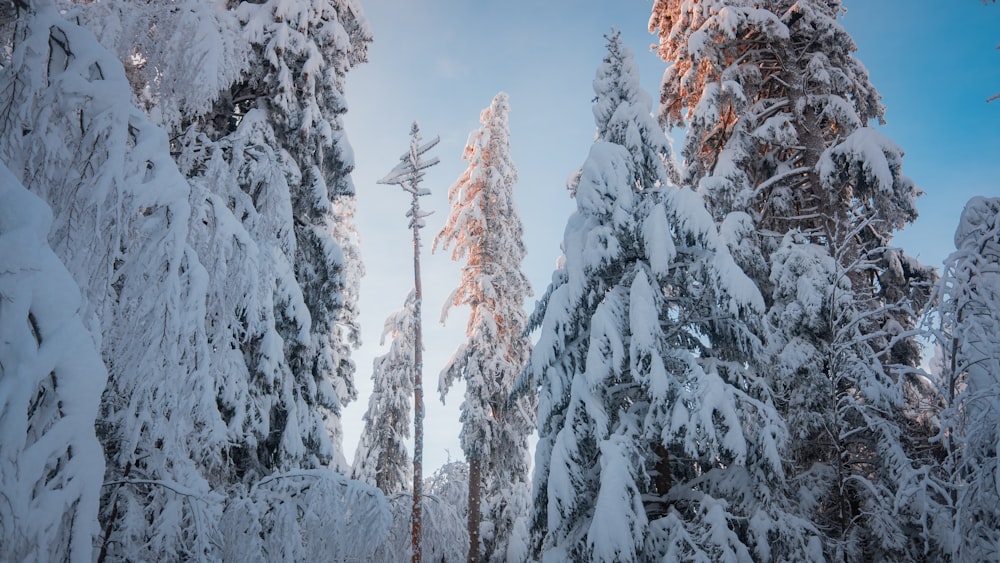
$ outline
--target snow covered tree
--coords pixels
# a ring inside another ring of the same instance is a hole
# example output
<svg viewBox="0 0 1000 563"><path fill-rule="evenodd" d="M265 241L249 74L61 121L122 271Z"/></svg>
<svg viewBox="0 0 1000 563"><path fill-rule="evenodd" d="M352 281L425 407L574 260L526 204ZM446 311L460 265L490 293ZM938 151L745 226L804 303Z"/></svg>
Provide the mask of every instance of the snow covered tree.
<svg viewBox="0 0 1000 563"><path fill-rule="evenodd" d="M387 495L404 492L411 483L412 467L407 445L410 435L411 408L409 403L412 399L415 361L415 318L414 314L415 292L408 295L403 309L392 314L385 321L382 337L382 344L387 336L391 337L390 349L385 355L375 358L373 365L373 392L369 399L369 406L364 416L365 424L354 459L352 477L378 487Z"/></svg>
<svg viewBox="0 0 1000 563"><path fill-rule="evenodd" d="M52 215L45 203L26 190L3 163L0 162L0 309L0 505L0 541L5 558L18 561L90 561L100 530L97 517L104 471L104 456L94 430L100 399L108 374L95 344L79 315L81 300L75 281L49 247L48 238Z"/></svg>
<svg viewBox="0 0 1000 563"><path fill-rule="evenodd" d="M641 91L632 55L615 32L609 38L609 52L594 81L598 137L579 174L575 192L577 210L569 219L563 244L564 260L531 320L542 331L524 376L534 377L539 386L539 441L536 451L531 546L535 557L555 560L626 561L649 560L810 560L819 548L808 523L790 513L784 487L781 452L787 431L770 400L767 384L748 360L761 346L748 323L763 310L764 301L753 283L736 265L701 197L690 190L673 188L668 181L669 143L651 115L651 99Z"/></svg>
<svg viewBox="0 0 1000 563"><path fill-rule="evenodd" d="M207 257L211 293L223 298L209 300L211 347L226 351L215 387L228 429L236 479L252 480L275 470L327 464L346 470L340 443L339 406L354 396L350 350L359 344L357 325L357 287L362 270L353 223L352 153L342 130L343 82L348 69L363 60L370 36L365 19L354 2L273 2L265 4L155 1L136 6L112 0L78 9L123 60L138 100L154 119L170 129L179 162L192 185L192 244Z"/></svg>
<svg viewBox="0 0 1000 563"><path fill-rule="evenodd" d="M192 212L189 237L207 272L206 337L214 352L207 360L214 376L215 399L226 427L226 446L222 453L226 462L225 483L252 482L280 469L291 469L287 451L295 441L283 442L282 429L287 427L279 413L295 412L294 378L284 352L282 329L295 331L302 336L310 323L307 310L292 270L295 242L291 227L292 215L286 174L289 168L276 152L273 135L260 111L248 112L237 130L216 142L193 128L179 142L183 147L178 160L190 183Z"/></svg>
<svg viewBox="0 0 1000 563"><path fill-rule="evenodd" d="M934 467L914 461L906 442L906 389L897 374L885 368L882 359L888 352L880 343L893 339L893 330L875 326L882 310L872 303L878 296L859 296L853 289L849 269L844 267L843 245L826 246L808 243L798 232L792 232L773 256L774 305L768 315L775 329L771 342L776 379L774 392L788 402L782 402L789 427L796 429L789 461L798 487L799 509L825 532L827 557L854 561L876 558L913 561L938 558L947 540L947 496ZM841 241L857 231L836 234Z"/></svg>
<svg viewBox="0 0 1000 563"><path fill-rule="evenodd" d="M467 515L468 465L463 462L448 462L423 481L423 513L421 531L421 547L423 555L430 561L460 561L466 557L469 543L467 529L464 522ZM377 550L373 561L402 562L411 560L410 519L412 500L409 495L400 493L389 498L394 520L387 541Z"/></svg>
<svg viewBox="0 0 1000 563"><path fill-rule="evenodd" d="M469 544L468 561L479 561L483 556L492 561L522 560L527 556L524 536L525 524L518 521L529 505L527 436L533 428L533 402L528 394L509 402L513 382L525 365L531 346L524 332L526 321L524 302L532 290L520 267L524 257L523 229L513 201L513 189L518 176L510 155L508 94L500 92L480 115L482 126L470 135L463 157L470 164L449 191L451 211L444 227L435 238L434 249L453 247L452 260L465 260L460 283L445 305L445 314L451 306L468 305L471 310L466 332L468 340L460 346L442 372L439 387L443 400L454 381L466 381L465 399L462 405L460 440L469 466L469 491L468 510ZM515 528L519 526L521 537L515 537Z"/></svg>
<svg viewBox="0 0 1000 563"><path fill-rule="evenodd" d="M671 64L663 79L661 121L671 126L686 125L684 184L703 193L722 230L737 261L754 279L768 301L768 318L775 329L768 339L767 363L774 365L772 386L782 413L793 430L789 468L800 491L802 511L826 534L825 553L830 558L901 557L920 559L937 549L934 527L916 506L940 493L914 445L928 435L905 417L907 402L926 394L928 387L912 373L920 358L912 333L934 272L889 245L894 231L915 220L917 188L901 172L902 150L867 124L882 117L883 108L863 66L853 57L854 43L837 21L843 10L839 2L776 0L761 2L718 0L698 3L659 0L654 6L649 29L659 35L659 55ZM869 464L872 450L886 453Z"/></svg>
<svg viewBox="0 0 1000 563"><path fill-rule="evenodd" d="M235 9L244 36L250 44L250 69L231 89L216 112L237 121L252 109L260 110L264 125L274 137L273 149L284 169L291 206L290 231L294 238L292 268L306 310L280 311L287 322L277 322L292 380L281 384L285 396L271 411L271 429L279 439L269 446L276 468L315 467L331 463L338 468L346 467L340 443L340 406L356 397L350 349L357 344L356 297L361 268L352 219L354 188L350 176L354 157L343 130L341 115L347 110L342 90L346 74L354 65L364 61L371 34L360 7L352 0L286 1L272 0L262 3L240 3Z"/></svg>
<svg viewBox="0 0 1000 563"><path fill-rule="evenodd" d="M946 259L944 271L935 293L934 310L937 314L939 325L934 333L943 357L942 384L951 400L944 436L950 440L955 457L954 485L957 493L953 554L956 561L983 561L1000 558L1000 486L997 481L1000 474L1000 424L997 415L998 404L997 391L1000 387L1000 274L1000 199L975 197L966 204L955 236L956 251Z"/></svg>
<svg viewBox="0 0 1000 563"><path fill-rule="evenodd" d="M418 123L414 122L411 127L411 139L409 150L401 156L396 166L379 183L383 184L398 185L411 196L411 205L406 215L409 219L409 226L412 231L414 275L413 328L413 347L414 435L412 509L411 514L411 551L413 563L419 563L422 559L422 512L423 495L422 490L423 430L424 408L422 375L423 369L422 355L423 351L422 336L422 286L420 270L420 231L425 225L425 218L430 214L422 211L419 204L419 198L430 194L429 190L419 186L427 168L439 163L438 157L425 160L424 155L441 141L439 136L423 144Z"/></svg>
<svg viewBox="0 0 1000 563"><path fill-rule="evenodd" d="M148 111L174 130L178 159L191 185L192 220L190 238L208 271L207 328L217 401L227 429L227 446L223 451L230 500L227 515L247 501L260 516L258 534L244 545L252 554L260 541L262 551L274 554L278 544L284 554L309 553L315 534L325 534L322 521L337 521L349 513L371 513L370 495L349 496L355 502L315 500L316 505L304 508L278 495L263 494L261 484L299 469L329 465L345 471L338 407L353 396L351 349L359 344L357 321L357 287L362 270L353 223L353 188L348 177L354 161L340 123L344 74L362 60L369 35L366 22L352 3L327 4L318 11L301 11L303 6L239 6L227 11L224 2L184 4L152 2L145 17L122 17L132 24L124 47L142 55L141 66L129 74ZM253 88L282 69L296 76L313 74L315 82L280 105ZM317 22L300 20L291 37L279 26L253 19L266 16L252 9L299 10L299 17L316 16ZM301 267L301 248L323 247L319 275L335 277L305 279L318 268ZM314 200L321 222L303 230L301 202ZM226 518L223 536L244 530L239 519ZM300 483L303 491L341 477L317 474L318 484ZM343 544L330 553L359 542L355 536L332 536ZM290 516L279 526L266 518L276 510ZM297 119L303 131L315 128L308 136L287 129ZM197 43L177 54L175 45L188 39ZM337 186L336 193L323 201L325 186ZM286 493L300 500L309 497L285 486ZM177 86L190 82L200 86L180 93ZM294 53L310 53L309 68ZM323 284L311 298L307 284ZM275 52L291 56L288 61L270 56ZM290 148L305 140L305 152ZM311 170L313 186L302 183ZM165 45L152 39L166 37L172 41ZM199 63L183 65L192 56Z"/></svg>
<svg viewBox="0 0 1000 563"><path fill-rule="evenodd" d="M295 268L297 257L293 189L301 188L301 167L279 137L267 111L253 97L233 98L246 84L251 39L241 34L236 14L218 3L152 2L140 6L96 3L74 8L78 21L94 25L108 45L132 64L128 73L81 28L63 21L49 1L20 3L9 63L1 72L0 155L23 184L46 200L55 212L50 241L82 289L82 314L109 367L109 386L103 397L98 431L108 459L101 515L100 560L218 559L226 548L219 538L233 535L231 514L245 501L254 503L259 514L272 514L281 504L284 524L260 522L255 541L282 545L283 553L309 553L312 534L325 533L321 524L356 514L377 514L380 495L347 495L352 502L316 500L308 510L286 498L309 499L308 490L324 491L326 482L344 478L329 472L278 495L248 494L301 466L344 465L337 441L340 421L328 411L352 392L332 368L321 377L294 367L289 355L316 344L316 358L329 351L342 375L351 369L346 347L356 342L356 288L343 280L360 271L350 219L353 203L346 197L330 203L337 217L317 230L331 233L327 257L343 254L339 293L327 295L337 302L337 324L327 329L314 320ZM350 152L338 128L341 104L318 104L332 118L318 125L338 142L326 155L330 184L349 187ZM358 54L339 51L323 84L336 86ZM172 129L172 143L129 103L138 101L153 119ZM328 38L341 27L326 18L321 36ZM347 27L368 37L350 9ZM346 542L331 553L356 545L357 535L335 539ZM179 51L195 57L200 64L185 64Z"/></svg>
<svg viewBox="0 0 1000 563"><path fill-rule="evenodd" d="M454 507L456 511L463 519L467 513L469 468L467 463L463 461L449 461L442 466L435 470L424 482L424 487L426 494L436 496L446 503ZM458 547L463 548L461 555L466 555L464 548L467 542Z"/></svg>
<svg viewBox="0 0 1000 563"><path fill-rule="evenodd" d="M270 473L283 458L277 453L281 433L272 433L272 412L288 411L287 402L292 402L292 374L281 346L288 330L304 330L310 319L293 271L295 244L288 178L299 174L283 155L264 112L244 105L234 112L229 89L245 69L250 45L240 36L237 15L218 3L156 1L135 5L112 1L72 6L80 19L98 30L100 40L123 60L135 100L170 131L176 160L191 188L188 239L206 270L205 336L212 353L202 360L214 380L216 399L226 430L222 484L254 480ZM286 328L285 336L278 332L278 324Z"/></svg>
<svg viewBox="0 0 1000 563"><path fill-rule="evenodd" d="M386 498L378 489L326 469L305 470L297 469L272 474L239 491L230 498L220 526L225 532L219 539L221 554L219 560L234 562L268 563L272 562L293 563L304 561L332 561L344 563L375 560L377 548L385 541L393 519Z"/></svg>
<svg viewBox="0 0 1000 563"><path fill-rule="evenodd" d="M842 11L840 2L773 0L764 3L721 0L692 4L678 0L659 0L654 6L649 29L660 36L659 55L671 64L663 78L661 121L671 126L688 125L683 152L686 165L683 183L704 193L723 230L739 230L751 221L755 232L735 254L769 297L769 269L764 261L778 248L783 234L797 229L820 244L841 224L870 220L870 225L847 242L856 248L851 256L878 259L878 271L853 273L855 284L879 287L888 303L898 296L913 294L912 282L927 282L928 270L900 256L899 250L888 247L893 232L916 219L915 198L921 193L901 171L903 153L893 142L866 125L873 119L882 120L883 108L862 64L853 57L856 46L837 20ZM899 342L900 362L917 365L919 349ZM893 319L909 330L916 323L912 315L899 310ZM902 262L902 272L892 272Z"/></svg>
<svg viewBox="0 0 1000 563"><path fill-rule="evenodd" d="M216 388L229 431L236 479L252 480L275 470L331 463L346 470L340 443L339 406L354 396L350 350L358 345L357 286L362 271L353 224L352 154L342 130L340 115L346 110L342 94L345 73L363 58L370 34L362 14L352 2L290 3L253 4L156 1L137 6L113 2L87 4L81 11L88 21L100 22L101 36L124 60L139 101L155 119L171 130L179 162L192 184L192 244L208 257L210 292L224 298L209 300L211 346L226 351ZM291 80L302 80L304 88L288 88Z"/></svg>
<svg viewBox="0 0 1000 563"><path fill-rule="evenodd" d="M249 68L249 42L241 35L239 22L225 0L152 0L140 3L118 0L91 2L76 0L57 0L59 7L72 11L75 20L94 32L101 43L121 60L133 89L133 101L158 125L168 130L172 139L208 114L219 121L210 127L219 132L215 138L232 128L229 114L214 114L214 108L231 106L230 89Z"/></svg>
<svg viewBox="0 0 1000 563"><path fill-rule="evenodd" d="M205 273L187 240L189 188L171 159L166 134L152 126L130 102L131 92L120 63L99 45L91 33L64 20L50 1L21 3L10 62L0 73L0 156L20 182L50 205L54 216L48 239L80 288L82 316L108 367L108 386L102 399L98 435L104 445L107 464L102 502L101 557L137 560L162 560L174 557L211 558L215 552L214 527L221 509L220 497L211 493L211 481L218 475L224 434L205 366L209 351L204 338Z"/></svg>

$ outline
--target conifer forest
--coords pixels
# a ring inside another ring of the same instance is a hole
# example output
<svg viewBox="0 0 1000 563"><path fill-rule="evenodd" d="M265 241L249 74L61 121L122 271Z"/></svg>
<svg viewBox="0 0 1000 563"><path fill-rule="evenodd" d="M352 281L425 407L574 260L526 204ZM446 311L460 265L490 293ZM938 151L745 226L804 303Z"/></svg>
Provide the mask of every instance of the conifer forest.
<svg viewBox="0 0 1000 563"><path fill-rule="evenodd" d="M565 184L541 182L534 166L520 168L518 144L572 130L544 119L517 120L521 99L550 95L545 69L526 66L515 74L538 85L532 90L496 88L461 119L464 131L436 130L418 115L388 125L397 135L351 146L367 127L350 120L351 109L377 93L351 87L355 72L382 64L372 46L410 52L425 82L472 75L373 25L361 0L0 0L0 562L951 562L1000 561L1000 175L983 191L958 203L948 231L920 235L946 241L948 257L931 261L896 240L925 210L923 176L909 176L906 136L889 137L892 112L844 20L862 0L619 0L600 5L601 13L642 13L575 42L538 43L530 33L500 39L558 53L599 46L580 87L557 91L589 106L572 120L586 129L570 166L548 164ZM448 4L478 21L469 52L494 44L502 3ZM365 262L378 256L381 243L400 249L390 277L404 292L366 280ZM598 3L539 2L517 16L526 21L556 6L568 26ZM982 71L978 112L1000 113L998 73ZM425 35L449 35L453 21L406 21ZM466 90L441 86L436 104L455 112ZM368 218L359 198L373 192L392 220ZM556 194L564 209L524 204L528 192ZM402 79L386 85L378 100L415 96ZM1000 12L994 1L960 0L985 18ZM375 182L357 180L360 159L379 162ZM377 317L362 307L364 293L394 311ZM493 52L480 63L488 74L508 54ZM459 335L458 345L437 337L440 322ZM415 0L399 10L422 10L443 0ZM556 224L559 235L539 242L542 223ZM542 277L527 262L530 253L548 262ZM442 460L441 436L458 444ZM444 421L434 405L454 405Z"/></svg>

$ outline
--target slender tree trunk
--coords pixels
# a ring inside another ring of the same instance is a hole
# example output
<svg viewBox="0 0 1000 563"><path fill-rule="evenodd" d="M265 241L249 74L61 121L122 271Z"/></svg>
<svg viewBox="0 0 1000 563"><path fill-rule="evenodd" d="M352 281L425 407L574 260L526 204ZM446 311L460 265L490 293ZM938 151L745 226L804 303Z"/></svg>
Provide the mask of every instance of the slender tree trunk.
<svg viewBox="0 0 1000 563"><path fill-rule="evenodd" d="M413 369L414 411L413 499L411 527L412 563L422 562L422 468L424 407L422 381L422 292L420 268L420 240L419 231L422 227L424 214L419 209L419 197L431 192L419 189L419 182L425 169L438 163L437 157L423 162L420 156L438 143L440 139L436 138L424 145L420 144L419 126L415 121L411 128L411 141L409 151L400 158L400 163L395 166L389 174L377 183L399 185L412 195L411 208L407 214L413 233L414 299L413 313L414 321L414 364Z"/></svg>
<svg viewBox="0 0 1000 563"><path fill-rule="evenodd" d="M411 521L412 563L422 563L422 468L424 408L422 384L422 321L421 317L422 297L420 266L419 207L417 194L414 190L412 207L413 215L414 275L415 302L414 307L414 326L415 338L414 361L414 442L413 469L413 504Z"/></svg>
<svg viewBox="0 0 1000 563"><path fill-rule="evenodd" d="M480 552L479 548L480 540L481 487L481 461L477 456L469 459L468 515L469 549L467 563L480 563Z"/></svg>

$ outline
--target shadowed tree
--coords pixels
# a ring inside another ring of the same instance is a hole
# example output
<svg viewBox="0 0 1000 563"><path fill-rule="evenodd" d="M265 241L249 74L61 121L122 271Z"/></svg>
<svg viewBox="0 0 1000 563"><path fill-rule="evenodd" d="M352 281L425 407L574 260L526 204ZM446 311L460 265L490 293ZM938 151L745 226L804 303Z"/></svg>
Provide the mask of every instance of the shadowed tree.
<svg viewBox="0 0 1000 563"><path fill-rule="evenodd" d="M943 438L948 440L952 453L953 483L955 494L955 522L953 554L956 561L986 561L1000 557L1000 458L1000 426L997 415L1000 404L997 393L1000 388L1000 274L1000 199L977 197L967 202L955 235L956 250L945 261L945 268L934 295L934 310L939 324L932 333L938 343L942 385L946 390L952 407L946 412Z"/></svg>
<svg viewBox="0 0 1000 563"><path fill-rule="evenodd" d="M365 424L354 459L352 477L376 486L388 495L404 492L412 480L412 464L407 447L410 431L411 410L410 403L413 392L415 357L415 317L414 313L415 295L412 291L407 297L404 307L386 318L382 336L383 342L388 335L391 339L390 349L385 355L375 358L373 365L373 389L368 408L364 416Z"/></svg>

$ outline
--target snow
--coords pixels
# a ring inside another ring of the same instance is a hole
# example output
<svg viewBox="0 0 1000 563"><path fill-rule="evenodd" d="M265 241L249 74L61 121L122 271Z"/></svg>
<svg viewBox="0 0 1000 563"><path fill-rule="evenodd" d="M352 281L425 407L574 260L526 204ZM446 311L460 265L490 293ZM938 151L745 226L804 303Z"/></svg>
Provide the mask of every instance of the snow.
<svg viewBox="0 0 1000 563"><path fill-rule="evenodd" d="M634 435L615 435L600 443L600 460L602 479L594 511L594 516L588 531L587 540L591 561L612 562L635 560L644 540L645 516L640 497L632 472L633 463L630 450L634 447Z"/></svg>
<svg viewBox="0 0 1000 563"><path fill-rule="evenodd" d="M645 251L650 258L650 267L653 274L659 277L664 277L669 273L671 265L676 257L677 251L670 229L670 225L666 208L663 203L658 203L650 212L643 224L643 238L646 243Z"/></svg>
<svg viewBox="0 0 1000 563"><path fill-rule="evenodd" d="M833 182L837 174L841 173L842 160L847 162L850 169L859 166L866 179L877 186L877 191L884 196L892 193L895 182L894 168L898 168L898 161L901 150L897 145L880 132L871 127L860 127L852 133L843 141L821 157L819 171L822 177L829 178L828 182Z"/></svg>
<svg viewBox="0 0 1000 563"><path fill-rule="evenodd" d="M81 301L79 291L69 272L48 246L47 238L53 213L41 199L27 191L4 164L0 163L0 334L0 438L0 490L7 501L0 504L0 541L7 556L19 560L49 560L88 561L92 554L92 538L99 536L98 507L104 474L104 459L95 432L99 400L107 379L107 371L79 313Z"/></svg>

